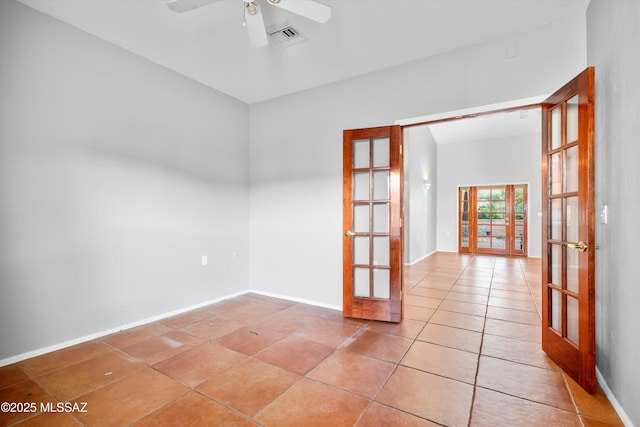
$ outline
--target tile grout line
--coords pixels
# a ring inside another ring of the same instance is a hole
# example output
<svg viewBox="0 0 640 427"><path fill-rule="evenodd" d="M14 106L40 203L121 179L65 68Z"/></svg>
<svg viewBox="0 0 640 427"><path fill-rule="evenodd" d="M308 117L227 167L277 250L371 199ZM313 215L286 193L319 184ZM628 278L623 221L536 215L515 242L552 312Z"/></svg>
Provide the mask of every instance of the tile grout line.
<svg viewBox="0 0 640 427"><path fill-rule="evenodd" d="M480 365L480 360L484 343L485 330L487 318L487 313L489 302L489 296L491 295L491 291L493 282L493 273L495 269L495 260L494 263L491 281L489 287L489 293L487 298L487 302L485 308L485 313L479 349L478 350L478 355L476 367L476 372L474 377L473 390L470 408L469 409L469 416L467 426L470 427L472 423L473 419L473 408L474 408L477 389L477 381L479 373Z"/></svg>
<svg viewBox="0 0 640 427"><path fill-rule="evenodd" d="M566 378L564 371L560 371L565 387L566 387L572 403L574 407L575 411L575 413L579 421L580 425L580 426L584 427L584 423L582 418L581 416L573 394Z"/></svg>

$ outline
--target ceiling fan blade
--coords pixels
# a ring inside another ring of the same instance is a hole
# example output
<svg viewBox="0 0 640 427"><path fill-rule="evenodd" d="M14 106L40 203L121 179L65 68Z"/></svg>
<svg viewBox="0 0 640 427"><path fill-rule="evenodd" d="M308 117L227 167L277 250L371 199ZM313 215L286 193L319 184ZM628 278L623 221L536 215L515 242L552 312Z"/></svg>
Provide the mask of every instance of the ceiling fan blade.
<svg viewBox="0 0 640 427"><path fill-rule="evenodd" d="M268 45L268 42L265 27L260 7L253 1L245 1L245 21L251 42L251 46L255 48L263 47Z"/></svg>
<svg viewBox="0 0 640 427"><path fill-rule="evenodd" d="M222 0L167 0L167 5L171 10L175 12L180 13L186 12L206 5L221 1Z"/></svg>
<svg viewBox="0 0 640 427"><path fill-rule="evenodd" d="M266 0L272 5L321 23L325 23L331 18L331 9L330 7L312 0Z"/></svg>

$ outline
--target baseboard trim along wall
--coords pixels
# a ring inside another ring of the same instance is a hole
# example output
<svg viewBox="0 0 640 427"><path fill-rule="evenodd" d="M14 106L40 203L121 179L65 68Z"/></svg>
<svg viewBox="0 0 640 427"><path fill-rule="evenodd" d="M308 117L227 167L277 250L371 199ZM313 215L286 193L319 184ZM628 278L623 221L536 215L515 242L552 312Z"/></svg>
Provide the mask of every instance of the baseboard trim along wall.
<svg viewBox="0 0 640 427"><path fill-rule="evenodd" d="M438 252L438 250L435 250L421 257L414 261L409 263L405 263L406 266L410 266L414 265L423 260Z"/></svg>
<svg viewBox="0 0 640 427"><path fill-rule="evenodd" d="M60 343L24 353L0 360L0 367L25 360L34 357L82 343L106 336L111 334L147 324L180 314L245 294L252 291L246 290L241 292L210 300L155 316L107 330L77 338Z"/></svg>
<svg viewBox="0 0 640 427"><path fill-rule="evenodd" d="M333 305L320 303L310 300L272 293L253 290L250 290L249 293L252 293L265 296L281 299L311 305L324 308L340 311L342 311L342 307Z"/></svg>
<svg viewBox="0 0 640 427"><path fill-rule="evenodd" d="M633 423L622 407L618 402L615 396L608 386L608 385L598 368L596 366L596 376L598 383L602 388L605 394L608 398L620 418L624 424L625 427L635 427Z"/></svg>

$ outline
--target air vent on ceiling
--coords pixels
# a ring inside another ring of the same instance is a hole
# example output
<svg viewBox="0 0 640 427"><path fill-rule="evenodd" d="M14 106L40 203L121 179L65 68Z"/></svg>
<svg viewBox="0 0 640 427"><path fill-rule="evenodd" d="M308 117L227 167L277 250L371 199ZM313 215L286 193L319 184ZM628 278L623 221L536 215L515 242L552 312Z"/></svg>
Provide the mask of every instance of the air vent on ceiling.
<svg viewBox="0 0 640 427"><path fill-rule="evenodd" d="M278 26L270 27L267 30L267 34L281 46L281 47L286 48L304 41L307 40L298 30L289 25L282 26Z"/></svg>

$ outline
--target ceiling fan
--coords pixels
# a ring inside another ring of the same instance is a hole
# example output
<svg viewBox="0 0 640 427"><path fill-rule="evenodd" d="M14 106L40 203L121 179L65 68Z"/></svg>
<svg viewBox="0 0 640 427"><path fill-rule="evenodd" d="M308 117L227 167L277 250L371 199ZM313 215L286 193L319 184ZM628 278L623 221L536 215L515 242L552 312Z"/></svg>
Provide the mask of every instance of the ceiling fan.
<svg viewBox="0 0 640 427"><path fill-rule="evenodd" d="M331 9L330 7L312 0L263 0L268 4L288 11L315 21L321 23L327 22L331 16ZM244 7L244 21L249 33L252 47L265 47L268 43L266 31L260 7L257 0L242 0ZM166 5L174 12L181 13L189 11L222 0L169 0Z"/></svg>

